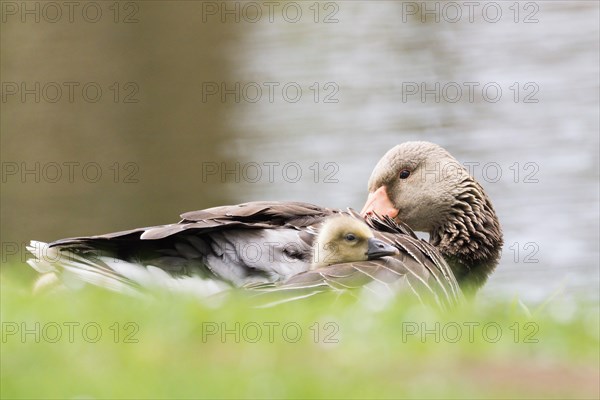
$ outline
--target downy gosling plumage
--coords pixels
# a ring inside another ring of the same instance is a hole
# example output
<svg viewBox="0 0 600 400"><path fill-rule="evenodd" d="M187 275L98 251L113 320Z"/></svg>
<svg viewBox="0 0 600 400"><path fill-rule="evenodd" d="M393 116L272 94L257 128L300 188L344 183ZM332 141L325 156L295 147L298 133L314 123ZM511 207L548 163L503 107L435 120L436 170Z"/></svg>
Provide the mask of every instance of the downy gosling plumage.
<svg viewBox="0 0 600 400"><path fill-rule="evenodd" d="M387 256L393 255L398 253L398 249L374 237L373 231L363 222L355 218L345 215L341 215L328 218L321 228L313 246L313 258L310 270L326 267L334 264L338 264L356 261L363 261L372 260Z"/></svg>

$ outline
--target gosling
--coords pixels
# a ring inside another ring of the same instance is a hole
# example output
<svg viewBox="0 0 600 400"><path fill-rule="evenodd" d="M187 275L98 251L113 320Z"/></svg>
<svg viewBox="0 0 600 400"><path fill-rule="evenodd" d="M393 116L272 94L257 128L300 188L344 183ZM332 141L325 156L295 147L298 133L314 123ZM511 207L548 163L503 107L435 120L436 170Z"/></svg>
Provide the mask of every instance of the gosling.
<svg viewBox="0 0 600 400"><path fill-rule="evenodd" d="M311 264L310 270L329 266L335 264L372 260L387 256L398 254L398 250L394 246L374 237L373 231L363 222L355 218L345 215L328 218L321 228L317 237L313 245L313 260Z"/></svg>

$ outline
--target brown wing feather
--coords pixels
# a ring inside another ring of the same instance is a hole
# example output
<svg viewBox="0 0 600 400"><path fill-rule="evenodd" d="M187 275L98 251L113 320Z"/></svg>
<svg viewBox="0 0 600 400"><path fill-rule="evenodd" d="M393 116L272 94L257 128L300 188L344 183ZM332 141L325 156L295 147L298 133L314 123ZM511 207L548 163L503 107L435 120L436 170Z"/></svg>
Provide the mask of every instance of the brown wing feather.
<svg viewBox="0 0 600 400"><path fill-rule="evenodd" d="M310 226L321 221L325 218L340 211L316 206L308 203L294 202L274 202L258 201L236 205L215 207L203 210L188 212L181 215L182 219L179 223L141 228L93 236L62 239L51 243L50 247L96 242L114 239L147 240L162 239L192 229L202 233L208 233L216 230L236 228L258 229L284 227L292 227L301 228Z"/></svg>
<svg viewBox="0 0 600 400"><path fill-rule="evenodd" d="M216 207L203 210L188 212L181 215L183 222L200 221L215 219L261 222L276 224L287 223L302 225L302 221L310 221L323 218L335 212L335 211L308 203L296 202L276 202L256 201L242 204Z"/></svg>

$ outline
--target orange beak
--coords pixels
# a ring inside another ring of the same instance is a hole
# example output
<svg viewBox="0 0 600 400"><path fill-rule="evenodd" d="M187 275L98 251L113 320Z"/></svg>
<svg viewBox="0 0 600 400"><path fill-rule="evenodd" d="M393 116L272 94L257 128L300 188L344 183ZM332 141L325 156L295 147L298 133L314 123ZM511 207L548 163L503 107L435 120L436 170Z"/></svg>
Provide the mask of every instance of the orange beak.
<svg viewBox="0 0 600 400"><path fill-rule="evenodd" d="M382 186L374 192L370 193L366 202L360 214L364 217L374 212L375 213L381 216L387 215L388 217L394 218L398 215L399 211L394 206L390 200L387 194L386 187Z"/></svg>

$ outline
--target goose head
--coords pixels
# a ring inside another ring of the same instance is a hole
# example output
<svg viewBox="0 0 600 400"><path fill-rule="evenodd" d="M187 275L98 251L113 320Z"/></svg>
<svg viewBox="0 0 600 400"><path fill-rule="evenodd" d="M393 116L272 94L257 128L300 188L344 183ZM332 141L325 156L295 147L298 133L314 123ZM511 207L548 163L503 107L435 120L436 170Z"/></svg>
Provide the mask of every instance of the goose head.
<svg viewBox="0 0 600 400"><path fill-rule="evenodd" d="M497 217L492 205L483 189L460 163L448 152L438 145L427 142L407 142L394 147L383 156L374 169L368 183L369 196L361 214L365 216L374 213L395 218L409 225L412 229L429 233L431 244L437 247L455 273L456 278L463 287L476 289L484 283L497 264L502 244L502 234Z"/></svg>
<svg viewBox="0 0 600 400"><path fill-rule="evenodd" d="M363 261L377 259L386 256L397 254L398 250L393 246L382 241L374 237L373 231L363 222L355 218L344 215L329 218L324 222L314 243L313 248L313 261L311 265L311 270L335 264L358 261Z"/></svg>

